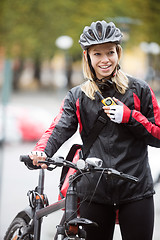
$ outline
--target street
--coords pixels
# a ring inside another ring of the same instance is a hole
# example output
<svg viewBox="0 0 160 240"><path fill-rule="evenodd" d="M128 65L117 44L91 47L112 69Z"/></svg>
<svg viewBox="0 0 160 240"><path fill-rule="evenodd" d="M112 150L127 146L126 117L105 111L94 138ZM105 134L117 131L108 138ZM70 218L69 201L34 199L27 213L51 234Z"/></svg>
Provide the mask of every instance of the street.
<svg viewBox="0 0 160 240"><path fill-rule="evenodd" d="M28 203L27 194L28 190L32 190L36 187L38 180L38 170L28 170L24 164L19 161L19 156L22 154L28 154L32 149L35 143L23 142L9 142L5 144L3 151L3 165L2 188L1 202L0 219L0 239L4 240L3 239L5 231L6 233L7 228L17 213L22 210L26 207ZM61 101L64 97L64 93L60 93L55 96L52 93L48 94L42 93L42 95L31 93L28 97L28 94L20 94L14 95L12 100L12 104L21 104L26 105L31 104L36 106L39 105L44 108L53 113L53 117L57 114ZM45 192L49 199L49 203L52 203L57 200L58 194L58 190L59 178L61 169L57 169L52 172L46 171ZM42 240L53 240L56 225L59 223L63 211L61 210L44 218L42 230ZM159 240L160 232L159 234L160 218L160 184L155 187L156 193L155 198L155 225L154 236L153 240ZM152 161L159 161L160 149L149 148L149 154L153 165L153 169L154 175L157 174L158 166L160 170L160 161L156 168ZM57 154L58 155L66 156L68 150L73 143L79 143L80 139L76 135L72 139L64 144L60 149ZM114 240L121 240L119 231L119 227L117 224L115 233Z"/></svg>

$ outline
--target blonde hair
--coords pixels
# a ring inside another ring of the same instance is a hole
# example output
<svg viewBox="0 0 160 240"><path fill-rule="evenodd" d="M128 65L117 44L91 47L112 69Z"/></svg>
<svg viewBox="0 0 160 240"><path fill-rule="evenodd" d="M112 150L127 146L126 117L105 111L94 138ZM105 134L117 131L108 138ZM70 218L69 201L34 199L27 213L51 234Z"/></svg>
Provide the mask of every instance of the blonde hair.
<svg viewBox="0 0 160 240"><path fill-rule="evenodd" d="M95 93L98 89L101 92L94 80L94 76L90 69L88 62L87 60L86 62L86 58L83 54L83 72L84 76L87 81L83 84L82 84L81 88L84 93L91 99L94 100L95 98ZM114 82L117 90L119 92L124 95L128 87L128 79L126 75L119 69L116 73L114 77L112 77L112 82ZM118 56L118 61L119 63L122 53L122 49L120 45L118 45L117 44L116 49Z"/></svg>

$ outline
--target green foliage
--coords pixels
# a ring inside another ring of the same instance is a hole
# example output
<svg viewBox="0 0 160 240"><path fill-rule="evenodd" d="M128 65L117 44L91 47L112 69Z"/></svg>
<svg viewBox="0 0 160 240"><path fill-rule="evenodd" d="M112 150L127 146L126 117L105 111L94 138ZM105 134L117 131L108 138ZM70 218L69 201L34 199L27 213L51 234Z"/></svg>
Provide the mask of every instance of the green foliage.
<svg viewBox="0 0 160 240"><path fill-rule="evenodd" d="M104 0L60 0L56 1L44 0L1 0L0 17L0 46L4 46L9 56L16 56L18 55L23 58L28 57L43 59L52 57L56 51L55 40L62 35L68 35L72 37L74 41L74 45L70 50L75 58L78 58L81 54L81 50L78 43L79 37L85 25L89 25L93 21L105 19L105 20L112 19L120 19L116 17L122 16L125 21L131 19L132 21L128 23L115 22L121 29L125 28L125 30L129 31L130 37L130 44L137 44L141 41L154 41L160 43L160 33L159 28L160 18L159 14L160 10L160 1L154 0L114 0L110 1Z"/></svg>

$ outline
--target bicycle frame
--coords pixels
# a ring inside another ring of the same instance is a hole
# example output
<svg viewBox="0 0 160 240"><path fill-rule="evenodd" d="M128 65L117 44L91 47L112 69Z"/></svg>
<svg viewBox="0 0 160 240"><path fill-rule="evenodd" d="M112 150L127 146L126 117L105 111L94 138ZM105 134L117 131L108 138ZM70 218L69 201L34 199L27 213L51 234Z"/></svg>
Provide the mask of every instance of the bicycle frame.
<svg viewBox="0 0 160 240"><path fill-rule="evenodd" d="M39 196L40 195L43 199L44 191L44 186L45 170L40 168L39 172L39 176L38 185L36 189L36 193L40 194L36 196L36 207L34 208L31 206L18 213L16 216L17 217L23 216L27 221L27 222L31 222L30 226L25 229L23 229L23 235L19 238L21 239L29 233L31 233L34 228L33 235L34 233L34 240L40 240L41 236L41 230L42 218L52 213L61 209L70 209L67 211L65 211L65 219L67 219L72 220L72 219L77 217L77 195L75 187L75 184L71 184L68 190L67 195L67 201L65 198L54 203L50 205L44 207ZM62 231L58 233L62 235ZM64 228L63 231L64 233Z"/></svg>
<svg viewBox="0 0 160 240"><path fill-rule="evenodd" d="M30 207L26 209L19 213L16 217L22 215L24 218L24 215L30 219L31 223L31 224L29 228L23 230L23 235L19 238L21 239L28 234L31 233L32 229L34 229L33 233L34 235L34 240L40 240L41 236L41 230L42 218L56 211L61 209L65 209L64 212L64 216L62 220L61 221L60 225L57 225L57 234L62 237L59 238L63 240L65 233L66 228L68 230L67 234L71 235L76 234L82 230L79 230L79 226L88 225L96 225L97 224L87 219L78 218L77 209L78 202L76 184L77 181L73 181L77 176L79 173L77 172L70 176L70 184L67 193L66 198L65 198L54 203L50 205L44 207L39 197L36 200L36 207L34 208ZM43 196L44 188L44 181L45 173L43 169L40 169L38 185L37 189L37 193ZM84 231L79 234L84 235L86 235Z"/></svg>
<svg viewBox="0 0 160 240"><path fill-rule="evenodd" d="M37 219L36 217L36 213L34 216L34 221L33 219L34 225L34 238L35 240L39 240L40 239L41 227L41 223L42 223L41 219ZM43 169L41 171L40 169L39 180L37 190L37 191L43 199L44 187L44 181L45 173ZM36 196L37 205L36 207L36 211L37 211L42 208L42 203L40 199L41 198Z"/></svg>
<svg viewBox="0 0 160 240"><path fill-rule="evenodd" d="M83 225L88 225L97 226L97 224L87 219L78 217L77 210L78 203L77 190L77 182L84 172L90 173L91 172L102 172L109 176L112 174L116 177L136 183L139 180L135 177L131 176L110 168L102 168L97 165L97 159L86 159L87 167L81 168L79 169L76 164L70 162L59 157L52 159L48 158L44 163L52 164L60 167L65 166L73 168L77 170L74 174L69 176L69 186L67 191L66 198L65 198L50 205L49 206L47 198L44 193L44 188L45 170L40 168L39 173L38 185L35 190L28 192L30 206L22 211L16 216L20 217L25 220L26 224L19 225L19 232L16 236L16 240L25 239L25 236L28 236L28 239L40 240L41 234L41 226L43 217L52 213L60 209L65 208L64 215L61 221L60 225L57 226L57 231L55 240L59 239L63 240L64 239L79 239L84 240L86 235L85 231L83 229ZM26 162L25 156L21 161ZM88 165L91 166L88 169ZM54 168L49 168L52 170Z"/></svg>

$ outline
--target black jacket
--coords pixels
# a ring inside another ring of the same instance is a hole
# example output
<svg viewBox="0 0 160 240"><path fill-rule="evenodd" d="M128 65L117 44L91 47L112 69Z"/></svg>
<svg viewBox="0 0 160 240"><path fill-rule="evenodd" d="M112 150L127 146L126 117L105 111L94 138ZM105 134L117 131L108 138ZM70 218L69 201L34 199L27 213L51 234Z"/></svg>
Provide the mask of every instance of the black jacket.
<svg viewBox="0 0 160 240"><path fill-rule="evenodd" d="M142 81L129 77L129 88L123 96L115 90L114 86L106 89L102 92L104 97L112 97L114 96L120 100L132 110L130 117L129 122L124 124L113 123L106 115L107 122L103 129L97 138L90 150L89 157L97 157L103 160L103 167L110 167L139 178L139 182L136 184L127 182L113 178L106 179L106 175L102 177L94 195L92 196L95 190L100 174L101 173L91 174L86 177L84 176L78 184L79 198L87 197L98 203L120 204L125 202L132 201L148 197L154 194L152 178L148 161L148 145L160 147L160 110L153 92L147 84L143 81ZM99 115L99 111L103 111L102 108L103 105L97 95L95 100L92 100L85 95L80 86L78 86L70 90L63 102L59 113L50 127L35 146L34 150L44 151L48 156L52 156L66 140L72 136L76 132L78 125L82 141L84 141Z"/></svg>

